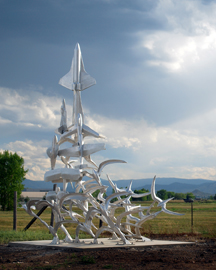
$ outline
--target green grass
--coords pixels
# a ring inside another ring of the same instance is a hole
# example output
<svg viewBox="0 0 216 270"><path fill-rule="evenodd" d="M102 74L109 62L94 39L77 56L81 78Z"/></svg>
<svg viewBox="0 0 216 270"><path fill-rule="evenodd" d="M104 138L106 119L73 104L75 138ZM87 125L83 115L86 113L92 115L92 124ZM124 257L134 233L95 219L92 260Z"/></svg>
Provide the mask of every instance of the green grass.
<svg viewBox="0 0 216 270"><path fill-rule="evenodd" d="M172 201L167 204L167 209L180 213L186 214L183 216L168 215L164 213L159 214L154 220L150 220L143 224L141 231L143 235L154 234L178 234L182 233L187 234L191 233L191 204L180 201ZM17 209L17 231L13 231L13 211L0 211L0 244L4 244L10 241L24 240L35 240L52 239L52 236L44 225L38 220L25 232L22 231L32 218L22 209ZM193 202L193 232L207 238L216 238L216 201L209 202ZM49 224L50 222L51 213L50 209L46 209L40 217ZM73 238L75 237L76 224L65 224L66 227ZM90 238L90 235L80 232L80 238ZM116 216L123 212L123 208L116 209ZM59 229L58 234L60 239L64 239L64 235ZM140 204L144 206L150 205L152 202L141 202ZM99 223L99 219L94 219L93 222L98 227ZM160 208L155 207L151 210L155 212L160 210ZM81 211L77 208L77 212L81 213Z"/></svg>
<svg viewBox="0 0 216 270"><path fill-rule="evenodd" d="M180 216L168 215L164 213L160 214L153 220L148 221L148 222L143 224L143 232L149 233L162 234L176 234L183 233L187 234L191 233L191 204L177 201L174 201L167 204L167 209L180 213L184 213L184 216ZM216 237L216 202L212 201L211 203L193 202L193 231L194 233L202 235L203 237L214 238ZM152 210L156 210L155 208Z"/></svg>
<svg viewBox="0 0 216 270"><path fill-rule="evenodd" d="M31 231L25 231L27 232L22 231L4 230L0 230L0 244L5 244L11 241L23 241L44 240L48 240L53 238L51 234L49 234L49 232Z"/></svg>

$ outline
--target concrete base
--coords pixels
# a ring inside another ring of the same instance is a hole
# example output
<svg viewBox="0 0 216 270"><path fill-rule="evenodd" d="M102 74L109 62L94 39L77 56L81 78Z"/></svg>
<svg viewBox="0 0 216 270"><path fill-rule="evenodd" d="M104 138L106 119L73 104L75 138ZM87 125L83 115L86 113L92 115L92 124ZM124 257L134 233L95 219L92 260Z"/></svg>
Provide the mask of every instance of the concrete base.
<svg viewBox="0 0 216 270"><path fill-rule="evenodd" d="M9 246L32 247L41 247L63 249L70 249L80 251L94 250L101 249L118 248L116 249L123 248L143 248L151 246L159 246L180 245L185 245L196 244L193 242L189 242L171 241L157 240L145 241L145 242L133 240L131 245L124 245L121 239L115 240L114 240L107 238L101 238L97 240L99 244L93 244L93 239L82 239L81 238L80 243L65 243L61 241L60 244L56 245L51 244L51 240L29 241L21 241L11 242L10 241Z"/></svg>

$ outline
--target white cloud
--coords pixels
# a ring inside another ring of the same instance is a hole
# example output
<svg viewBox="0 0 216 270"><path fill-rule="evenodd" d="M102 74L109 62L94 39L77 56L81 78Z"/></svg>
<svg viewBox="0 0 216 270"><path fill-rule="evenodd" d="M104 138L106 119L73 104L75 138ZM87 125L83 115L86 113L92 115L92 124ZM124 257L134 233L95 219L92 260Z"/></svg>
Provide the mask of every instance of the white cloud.
<svg viewBox="0 0 216 270"><path fill-rule="evenodd" d="M136 47L136 50L144 48L148 49L153 58L147 62L149 65L162 67L172 72L187 70L201 61L212 60L212 55L216 53L216 19L215 17L216 5L213 1L210 5L204 5L199 1L182 1L166 0L164 1L159 1L157 6L152 15L156 18L160 18L166 26L164 29L157 30L153 32L140 31L136 33L139 39L139 43Z"/></svg>
<svg viewBox="0 0 216 270"><path fill-rule="evenodd" d="M210 111L205 114L190 118L170 126L157 127L156 125L150 124L143 119L131 121L122 119L113 119L97 115L91 115L86 108L87 113L85 118L86 124L101 134L106 136L107 151L102 151L91 156L98 164L104 160L116 158L128 161L128 164L119 164L107 166L104 172L109 174L114 179L123 179L152 177L156 174L161 177L175 177L198 178L215 179L216 175L216 168L215 164L216 156L216 137L213 131L209 128L216 115L216 111ZM19 140L2 145L1 148L16 152L24 158L25 162L25 168L30 169L26 177L32 180L43 180L44 174L50 167L50 161L46 154L47 148L51 145L51 141L41 140L33 140ZM54 115L54 106L50 110L50 115ZM39 118L38 124L43 124L43 118ZM60 159L56 166L62 166ZM56 121L52 125L56 125L53 130L57 127L58 123ZM200 129L200 123L202 123L202 129ZM104 141L100 139L96 141ZM92 140L89 137L88 141Z"/></svg>
<svg viewBox="0 0 216 270"><path fill-rule="evenodd" d="M41 93L37 91L31 91L25 92L21 90L16 90L0 87L0 111L1 115L0 122L2 124L10 124L14 126L25 127L31 127L51 129L55 128L57 122L60 123L60 113L61 99L57 97L48 96Z"/></svg>
<svg viewBox="0 0 216 270"><path fill-rule="evenodd" d="M126 151L125 161L129 158L130 162L114 172L109 167L107 170L115 179L151 177L156 173L163 177L178 177L215 179L216 175L216 168L215 164L216 156L216 138L215 134L208 131L208 120L203 127L206 133L201 129L199 123L203 123L212 116L210 111L208 115L199 115L199 122L197 122L197 117L187 119L171 126L158 127L154 125L150 125L144 120L139 120L131 121L112 119L94 115L94 121L88 118L88 123L99 132L103 134L107 137L107 145L117 149L120 153ZM102 155L106 156L104 151Z"/></svg>
<svg viewBox="0 0 216 270"><path fill-rule="evenodd" d="M49 147L49 142L45 141L35 141L28 140L24 141L19 141L11 142L2 146L1 152L4 149L14 152L23 157L24 159L25 165L24 163L25 169L29 170L26 176L27 179L36 180L43 180L45 171L50 169L50 163L49 159L46 155L46 150L48 145Z"/></svg>

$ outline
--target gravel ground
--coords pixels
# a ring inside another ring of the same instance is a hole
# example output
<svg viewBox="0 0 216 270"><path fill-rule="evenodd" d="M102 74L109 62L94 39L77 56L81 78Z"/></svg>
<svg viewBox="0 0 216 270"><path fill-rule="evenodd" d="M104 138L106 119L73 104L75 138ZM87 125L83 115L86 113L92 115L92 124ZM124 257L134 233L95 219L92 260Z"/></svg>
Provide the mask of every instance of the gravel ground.
<svg viewBox="0 0 216 270"><path fill-rule="evenodd" d="M23 247L11 247L7 245L0 245L0 269L48 269L115 269L119 270L136 269L194 269L216 269L216 239L204 239L185 235L183 236L157 236L151 237L151 238L163 240L195 241L195 244L191 245L159 246L151 246L139 249L133 247L111 250L113 249L106 249L95 251L79 251L41 248Z"/></svg>

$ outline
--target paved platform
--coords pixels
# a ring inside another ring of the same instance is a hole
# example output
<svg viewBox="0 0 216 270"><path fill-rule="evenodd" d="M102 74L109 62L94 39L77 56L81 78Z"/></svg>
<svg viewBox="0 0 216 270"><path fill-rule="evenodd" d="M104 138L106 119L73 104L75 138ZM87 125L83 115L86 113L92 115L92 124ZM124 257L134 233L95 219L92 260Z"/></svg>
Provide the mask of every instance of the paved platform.
<svg viewBox="0 0 216 270"><path fill-rule="evenodd" d="M34 247L41 247L63 249L70 249L74 250L81 251L104 249L117 248L117 249L122 248L143 248L151 246L159 246L180 245L188 245L195 244L195 242L191 242L171 241L157 240L145 241L145 242L133 240L131 245L124 245L122 241L120 239L116 240L114 240L107 238L101 238L97 240L99 244L93 244L93 239L82 239L81 238L80 243L65 243L61 240L60 244L56 245L51 244L51 240L29 241L21 241L11 242L10 241L9 246Z"/></svg>

